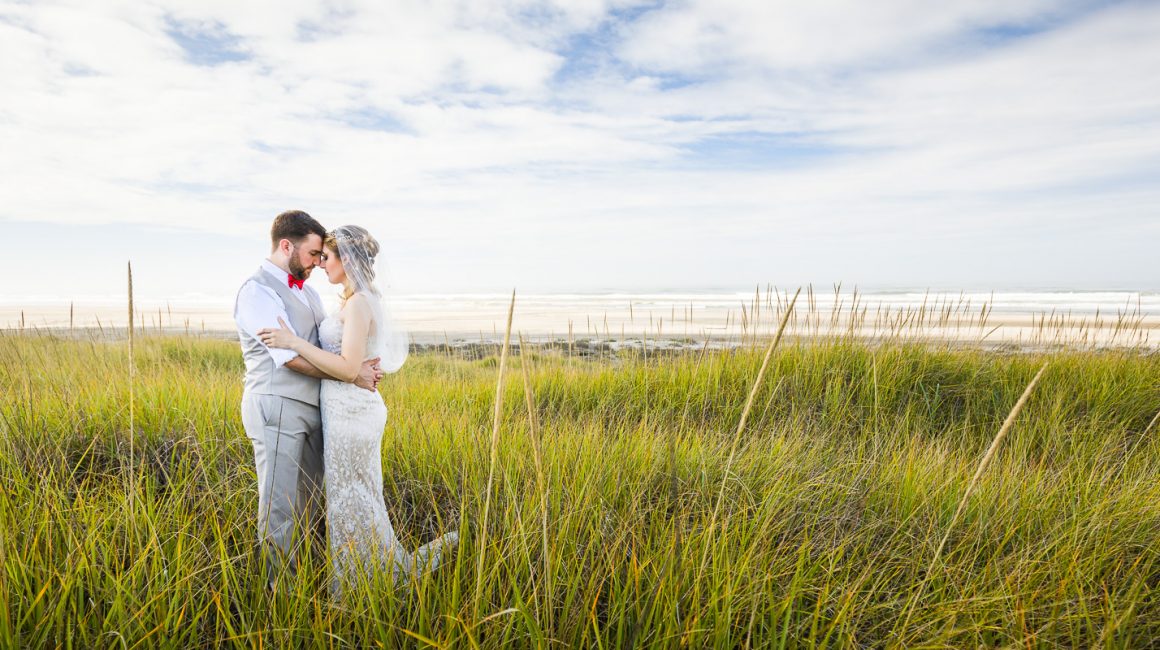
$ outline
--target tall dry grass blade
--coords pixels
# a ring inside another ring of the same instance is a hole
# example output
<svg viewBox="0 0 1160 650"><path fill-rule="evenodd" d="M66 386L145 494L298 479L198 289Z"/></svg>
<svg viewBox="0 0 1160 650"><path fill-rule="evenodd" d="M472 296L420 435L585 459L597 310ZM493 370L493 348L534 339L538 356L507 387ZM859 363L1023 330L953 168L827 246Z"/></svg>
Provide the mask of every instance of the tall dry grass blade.
<svg viewBox="0 0 1160 650"><path fill-rule="evenodd" d="M1146 436L1152 429L1157 423L1157 421L1160 421L1160 411L1158 411L1143 432L1142 436Z"/></svg>
<svg viewBox="0 0 1160 650"><path fill-rule="evenodd" d="M934 561L937 561L954 526L964 509L969 498L986 468L995 454L999 446L1012 426L1016 417L1029 398L1034 388L1039 381L1050 362L1044 362L1040 369L1025 389L1023 393L1007 417L978 466L963 496L958 505L946 532L935 554Z"/></svg>
<svg viewBox="0 0 1160 650"><path fill-rule="evenodd" d="M802 290L798 288L783 315L776 334L767 349L758 373L752 386L731 444L730 452L727 458L722 477L721 486L712 513L706 535L707 539L713 534L716 522L724 497L725 488L731 466L735 456L740 439L757 393L759 389L773 352L779 343L799 295ZM699 583L707 562L709 547L707 542L704 547L703 555L698 575L697 583Z"/></svg>
<svg viewBox="0 0 1160 650"><path fill-rule="evenodd" d="M492 432L489 453L489 469L483 515L480 524L481 535L479 543L473 618L478 618L480 601L482 594L482 577L487 541L487 527L496 460L503 399L503 379L509 345L515 298L515 290L513 289L505 333L497 376L496 396L494 408Z"/></svg>
<svg viewBox="0 0 1160 650"><path fill-rule="evenodd" d="M135 337L134 332L134 309L133 282L131 260L127 263L128 317L128 355L129 377L129 426L130 448L130 485L133 485L132 479L134 475L135 461L135 386L136 378L134 356ZM132 498L132 491L130 491L130 501Z"/></svg>
<svg viewBox="0 0 1160 650"><path fill-rule="evenodd" d="M909 623L914 607L921 598L932 573L938 562L949 538L980 478L992 459L1001 443L1012 426L1018 414L1028 400L1033 390L1048 367L1049 362L1045 362L1028 385L1010 412L981 460L956 509L940 543L937 548L925 575L909 605L907 614L901 629L905 630Z"/></svg>

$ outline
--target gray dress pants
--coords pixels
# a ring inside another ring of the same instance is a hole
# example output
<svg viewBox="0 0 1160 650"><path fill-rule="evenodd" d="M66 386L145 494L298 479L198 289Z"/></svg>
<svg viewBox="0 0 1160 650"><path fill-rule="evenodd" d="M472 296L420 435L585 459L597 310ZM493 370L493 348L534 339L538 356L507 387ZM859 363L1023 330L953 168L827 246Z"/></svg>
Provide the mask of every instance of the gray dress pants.
<svg viewBox="0 0 1160 650"><path fill-rule="evenodd" d="M297 550L309 542L311 531L320 532L323 524L321 501L323 486L323 436L319 407L293 399L272 395L245 393L242 402L242 424L253 447L258 483L258 535L267 569L268 584L273 585L284 570L292 573Z"/></svg>

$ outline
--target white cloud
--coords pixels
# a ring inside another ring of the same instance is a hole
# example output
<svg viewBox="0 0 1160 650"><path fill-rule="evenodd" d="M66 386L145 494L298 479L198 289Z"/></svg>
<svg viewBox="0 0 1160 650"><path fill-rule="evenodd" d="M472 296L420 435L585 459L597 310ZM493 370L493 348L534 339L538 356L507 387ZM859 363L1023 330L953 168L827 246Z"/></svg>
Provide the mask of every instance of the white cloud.
<svg viewBox="0 0 1160 650"><path fill-rule="evenodd" d="M693 0L652 12L631 29L632 37L623 45L622 58L637 65L675 73L701 72L712 73L717 65L775 69L813 69L840 66L862 67L868 64L894 62L925 53L933 46L961 40L971 30L1016 25L1062 12L1071 4L1039 0L989 0L966 2L934 3L915 0L797 2L790 0L755 2L751 0Z"/></svg>
<svg viewBox="0 0 1160 650"><path fill-rule="evenodd" d="M1160 163L1160 6L1132 4L1097 10L1045 2L889 3L679 3L655 8L598 2L190 3L169 1L94 4L75 2L0 5L0 176L0 220L75 223L150 223L259 239L272 215L290 206L308 209L327 223L362 222L381 228L400 244L396 272L415 288L453 288L468 272L476 285L509 284L522 272L545 285L725 284L772 280L766 273L846 273L848 281L901 282L909 260L937 260L922 248L954 241L984 250L1003 236L1029 242L1048 229L1075 246L1099 231L1156 231L1160 190L1145 181ZM1153 284L1143 251L1128 247L1097 272L1109 282ZM199 66L169 33L177 29L209 48L216 38L244 58ZM764 267L761 258L789 243L805 251L781 256L795 267ZM1040 282L1058 267L1041 271L1011 266L1011 282ZM873 263L860 249L868 240L898 263ZM741 149L744 165L712 148L720 141ZM950 282L973 275L963 268L940 271ZM689 255L705 265L690 273Z"/></svg>

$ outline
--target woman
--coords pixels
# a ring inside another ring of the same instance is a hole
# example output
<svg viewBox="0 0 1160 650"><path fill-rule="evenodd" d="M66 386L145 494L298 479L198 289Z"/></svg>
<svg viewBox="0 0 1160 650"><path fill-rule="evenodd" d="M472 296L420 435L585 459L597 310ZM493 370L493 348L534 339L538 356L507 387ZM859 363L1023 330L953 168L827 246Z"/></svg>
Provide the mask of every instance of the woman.
<svg viewBox="0 0 1160 650"><path fill-rule="evenodd" d="M384 372L398 371L407 357L406 335L391 323L383 307L383 299L375 283L374 263L380 245L364 228L344 225L326 236L321 265L331 283L343 285L341 311L324 319L318 328L322 349L295 335L280 319L281 329L260 329L260 339L270 347L291 349L324 372L341 380L322 380L320 403L324 442L324 468L327 524L334 565L333 591L340 593L343 582L381 567L391 566L395 580L437 567L444 551L452 548L459 542L457 532L449 532L410 555L399 543L385 507L381 463L381 440L387 414L381 395L353 386L364 359L380 357Z"/></svg>

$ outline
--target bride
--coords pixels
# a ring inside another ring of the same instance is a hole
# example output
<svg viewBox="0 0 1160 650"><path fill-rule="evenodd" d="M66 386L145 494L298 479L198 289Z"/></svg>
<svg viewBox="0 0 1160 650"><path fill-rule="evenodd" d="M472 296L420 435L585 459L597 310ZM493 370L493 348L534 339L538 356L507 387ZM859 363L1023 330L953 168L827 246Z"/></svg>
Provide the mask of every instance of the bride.
<svg viewBox="0 0 1160 650"><path fill-rule="evenodd" d="M388 411L379 393L362 390L353 384L363 360L380 356L383 371L396 372L407 358L407 335L392 323L375 280L374 262L380 245L363 227L347 225L337 228L326 236L321 265L331 283L343 285L342 306L338 313L323 320L319 327L321 349L294 335L280 319L281 329L262 329L258 335L267 346L291 349L329 375L345 380L322 380L320 405L323 429L326 514L334 572L333 590L339 594L345 581L370 574L376 567L391 567L395 581L438 567L444 551L453 549L459 540L457 532L448 532L412 554L403 549L396 536L383 500L383 479L381 465L381 440Z"/></svg>

